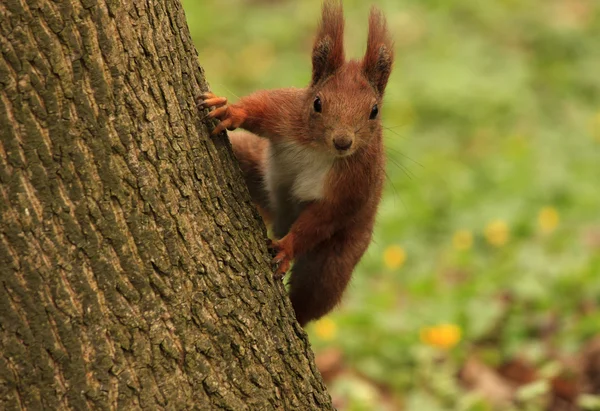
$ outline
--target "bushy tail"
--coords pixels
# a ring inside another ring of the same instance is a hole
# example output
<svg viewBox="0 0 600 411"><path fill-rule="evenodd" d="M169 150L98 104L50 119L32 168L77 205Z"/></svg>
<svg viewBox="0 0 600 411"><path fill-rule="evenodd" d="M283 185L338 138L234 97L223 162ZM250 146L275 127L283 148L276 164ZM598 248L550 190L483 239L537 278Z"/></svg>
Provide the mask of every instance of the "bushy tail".
<svg viewBox="0 0 600 411"><path fill-rule="evenodd" d="M342 231L320 244L312 250L296 259L292 271L290 282L290 297L298 321L302 326L325 315L339 303L348 284L355 266L368 246L370 236L352 236L346 231Z"/></svg>

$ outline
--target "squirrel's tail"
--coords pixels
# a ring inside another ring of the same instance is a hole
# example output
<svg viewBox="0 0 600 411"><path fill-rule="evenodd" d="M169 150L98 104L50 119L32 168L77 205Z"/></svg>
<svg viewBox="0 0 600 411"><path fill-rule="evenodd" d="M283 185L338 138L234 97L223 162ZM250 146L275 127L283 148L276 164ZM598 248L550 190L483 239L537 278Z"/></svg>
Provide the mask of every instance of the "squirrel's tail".
<svg viewBox="0 0 600 411"><path fill-rule="evenodd" d="M295 259L290 280L290 298L298 321L303 327L310 321L315 320L323 316L333 309L339 302L350 280L353 270L369 244L370 238L370 232L365 233L353 232L349 230L342 230L310 251Z"/></svg>

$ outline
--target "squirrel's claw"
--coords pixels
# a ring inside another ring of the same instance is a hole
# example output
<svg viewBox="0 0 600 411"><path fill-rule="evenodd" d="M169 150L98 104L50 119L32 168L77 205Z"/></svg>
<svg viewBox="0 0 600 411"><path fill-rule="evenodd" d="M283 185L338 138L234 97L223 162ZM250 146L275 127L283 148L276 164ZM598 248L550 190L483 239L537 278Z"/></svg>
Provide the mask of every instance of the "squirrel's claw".
<svg viewBox="0 0 600 411"><path fill-rule="evenodd" d="M204 93L199 97L197 99L197 103L200 108L221 107L227 104L227 97L219 97L211 93Z"/></svg>
<svg viewBox="0 0 600 411"><path fill-rule="evenodd" d="M215 118L223 120L227 115L228 107L226 106L223 106L216 108L208 114L208 117L213 118Z"/></svg>
<svg viewBox="0 0 600 411"><path fill-rule="evenodd" d="M281 280L289 269L293 258L281 245L281 241L277 241L269 240L268 246L269 250L276 256L272 259L272 263L274 271L274 277Z"/></svg>
<svg viewBox="0 0 600 411"><path fill-rule="evenodd" d="M234 129L238 127L232 127L232 121L230 118L226 118L218 123L216 127L212 131L211 135L217 135L223 131L227 129L233 130ZM213 117L214 119L214 116L210 116Z"/></svg>
<svg viewBox="0 0 600 411"><path fill-rule="evenodd" d="M227 97L219 97L210 92L204 92L196 100L197 105L200 110L214 108L214 110L210 111L204 118L212 118L220 120L220 121L210 135L216 135L227 129L232 130L239 127L244 121L247 115L244 111L227 105Z"/></svg>
<svg viewBox="0 0 600 411"><path fill-rule="evenodd" d="M291 264L291 259L283 252L279 252L276 256L272 261L274 272L274 279L282 279L286 273L289 269Z"/></svg>

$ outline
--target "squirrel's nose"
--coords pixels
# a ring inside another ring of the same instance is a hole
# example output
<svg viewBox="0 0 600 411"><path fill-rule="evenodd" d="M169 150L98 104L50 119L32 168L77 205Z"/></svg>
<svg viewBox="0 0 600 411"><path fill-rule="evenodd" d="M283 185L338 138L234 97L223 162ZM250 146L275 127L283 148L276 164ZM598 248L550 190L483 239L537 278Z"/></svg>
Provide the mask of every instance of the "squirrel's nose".
<svg viewBox="0 0 600 411"><path fill-rule="evenodd" d="M345 151L349 149L352 145L353 141L351 137L346 135L342 136L338 136L334 137L333 142L334 145L337 150L341 151Z"/></svg>

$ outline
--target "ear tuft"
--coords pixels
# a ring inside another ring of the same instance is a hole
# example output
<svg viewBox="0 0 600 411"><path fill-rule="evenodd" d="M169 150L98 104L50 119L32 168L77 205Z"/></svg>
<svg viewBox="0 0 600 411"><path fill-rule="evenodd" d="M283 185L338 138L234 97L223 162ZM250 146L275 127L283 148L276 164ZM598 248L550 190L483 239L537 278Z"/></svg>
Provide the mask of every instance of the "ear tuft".
<svg viewBox="0 0 600 411"><path fill-rule="evenodd" d="M322 18L317 36L313 48L312 60L313 64L312 83L313 85L334 73L337 69L343 65L345 60L343 44L344 26L344 21L342 3L338 0L327 0L323 3L322 12Z"/></svg>
<svg viewBox="0 0 600 411"><path fill-rule="evenodd" d="M387 24L384 16L377 8L373 7L369 17L369 28L366 52L362 62L363 71L366 77L377 91L379 95L383 95L388 80L391 73L393 62L393 42L387 28Z"/></svg>

